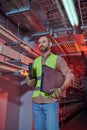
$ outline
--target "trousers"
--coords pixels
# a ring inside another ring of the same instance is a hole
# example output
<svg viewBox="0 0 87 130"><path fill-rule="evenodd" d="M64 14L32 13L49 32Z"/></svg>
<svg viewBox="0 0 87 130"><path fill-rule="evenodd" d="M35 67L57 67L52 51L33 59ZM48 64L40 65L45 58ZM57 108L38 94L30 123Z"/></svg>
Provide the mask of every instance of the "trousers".
<svg viewBox="0 0 87 130"><path fill-rule="evenodd" d="M44 104L32 103L33 116L34 126L34 130L59 130L58 115L59 103L57 102L51 102L53 103Z"/></svg>

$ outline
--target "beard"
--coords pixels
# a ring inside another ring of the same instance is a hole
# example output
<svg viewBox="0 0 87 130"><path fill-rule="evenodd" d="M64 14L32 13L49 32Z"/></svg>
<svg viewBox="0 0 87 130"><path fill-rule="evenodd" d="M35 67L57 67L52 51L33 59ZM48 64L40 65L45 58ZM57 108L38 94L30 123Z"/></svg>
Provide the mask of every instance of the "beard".
<svg viewBox="0 0 87 130"><path fill-rule="evenodd" d="M49 47L47 47L41 46L40 49L41 52L44 53L48 51L49 49Z"/></svg>

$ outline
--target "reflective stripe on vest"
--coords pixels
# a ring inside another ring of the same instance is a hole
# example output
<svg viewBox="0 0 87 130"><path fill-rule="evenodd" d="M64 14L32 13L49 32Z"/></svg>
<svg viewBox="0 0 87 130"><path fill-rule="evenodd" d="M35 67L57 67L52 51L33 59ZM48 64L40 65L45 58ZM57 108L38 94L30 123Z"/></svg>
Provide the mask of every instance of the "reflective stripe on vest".
<svg viewBox="0 0 87 130"><path fill-rule="evenodd" d="M41 76L39 76L38 75L37 80L41 80Z"/></svg>
<svg viewBox="0 0 87 130"><path fill-rule="evenodd" d="M33 89L35 90L40 90L40 87L38 86Z"/></svg>

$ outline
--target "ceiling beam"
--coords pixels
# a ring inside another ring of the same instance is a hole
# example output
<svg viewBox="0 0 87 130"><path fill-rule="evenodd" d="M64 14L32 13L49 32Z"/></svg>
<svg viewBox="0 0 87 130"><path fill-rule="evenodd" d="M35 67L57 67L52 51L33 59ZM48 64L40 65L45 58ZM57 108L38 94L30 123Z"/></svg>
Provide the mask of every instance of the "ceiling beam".
<svg viewBox="0 0 87 130"><path fill-rule="evenodd" d="M25 42L16 36L12 33L10 33L12 32L8 30L1 25L0 26L0 37L8 42L13 42L11 41L15 42L19 42L22 44L19 44L19 46L23 51L24 49L24 52L28 53L26 54L31 54L35 57L39 56L40 54L34 49Z"/></svg>
<svg viewBox="0 0 87 130"><path fill-rule="evenodd" d="M21 63L28 65L30 63L34 61L32 59L28 57L23 55L24 54L20 54L20 53L5 45L1 44L0 45L0 55L4 55L2 56L7 57L10 59L14 59L15 60L20 59L21 61Z"/></svg>
<svg viewBox="0 0 87 130"><path fill-rule="evenodd" d="M6 12L6 15L11 15L21 13L28 11L30 11L30 6L26 7L28 6L22 6L24 7L16 8L12 9Z"/></svg>

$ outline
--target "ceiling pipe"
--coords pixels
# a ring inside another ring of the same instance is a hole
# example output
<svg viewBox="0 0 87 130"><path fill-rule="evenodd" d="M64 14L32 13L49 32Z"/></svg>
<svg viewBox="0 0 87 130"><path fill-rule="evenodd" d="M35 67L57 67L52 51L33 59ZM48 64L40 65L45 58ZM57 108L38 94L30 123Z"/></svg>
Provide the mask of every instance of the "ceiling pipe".
<svg viewBox="0 0 87 130"><path fill-rule="evenodd" d="M30 11L30 7L29 6L27 7L28 6L24 6L19 8L14 8L6 12L7 17L8 15L12 15L25 12L28 11Z"/></svg>
<svg viewBox="0 0 87 130"><path fill-rule="evenodd" d="M13 46L21 44L21 42L19 41L15 41L17 42L8 42L4 45L10 46Z"/></svg>
<svg viewBox="0 0 87 130"><path fill-rule="evenodd" d="M38 32L31 35L31 37L35 37L43 35L47 35L51 33L49 32L45 31L43 32Z"/></svg>
<svg viewBox="0 0 87 130"><path fill-rule="evenodd" d="M29 22L29 26L30 26L34 29L38 31L40 31L44 29L45 29L43 25L41 24L40 23L37 19L37 17L35 20L35 15L33 15L32 10L31 8L30 14L27 12L23 13L23 17L25 17ZM18 9L20 7L20 3L17 3L17 1L14 1L14 3Z"/></svg>
<svg viewBox="0 0 87 130"><path fill-rule="evenodd" d="M53 28L53 33L55 33L67 31L72 31L72 28L55 28L54 30ZM31 37L34 37L44 35L50 34L50 30L49 32L45 31L41 32L38 32L31 35ZM81 26L80 29L87 29L87 26Z"/></svg>
<svg viewBox="0 0 87 130"><path fill-rule="evenodd" d="M66 31L71 31L73 29L71 28L57 28L52 30L54 34L55 33ZM46 35L50 34L50 31L46 32L48 31L43 31L45 32L38 32L31 35L31 37L41 36L42 35Z"/></svg>
<svg viewBox="0 0 87 130"><path fill-rule="evenodd" d="M24 3L25 1L25 5L24 6L12 8L12 9L7 11L6 14L7 15L12 15L25 12L28 11L30 11L31 7L31 0L25 0Z"/></svg>
<svg viewBox="0 0 87 130"><path fill-rule="evenodd" d="M75 53L63 54L59 54L57 55L64 56L73 56L78 55L76 56L81 56L81 52L73 52Z"/></svg>

